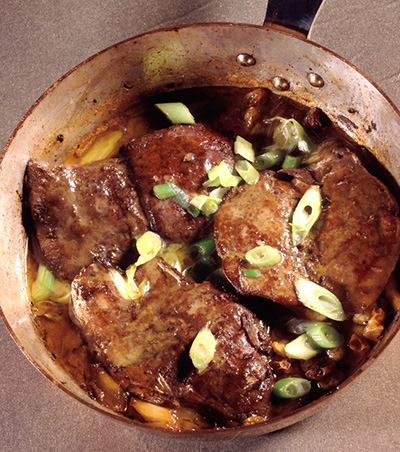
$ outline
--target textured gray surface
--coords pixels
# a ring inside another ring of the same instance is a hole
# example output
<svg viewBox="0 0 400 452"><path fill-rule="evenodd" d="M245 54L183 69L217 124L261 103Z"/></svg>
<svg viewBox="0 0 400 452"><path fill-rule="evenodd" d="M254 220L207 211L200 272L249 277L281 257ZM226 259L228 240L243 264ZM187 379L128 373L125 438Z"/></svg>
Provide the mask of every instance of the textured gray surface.
<svg viewBox="0 0 400 452"><path fill-rule="evenodd" d="M400 109L400 2L396 0L369 1L363 0L350 1L346 0L325 0L319 12L309 36L310 39L327 47L352 63L378 85L391 99Z"/></svg>
<svg viewBox="0 0 400 452"><path fill-rule="evenodd" d="M80 404L50 383L30 364L11 339L4 325L0 322L0 450L10 452L29 451L100 451L172 451L176 452L241 451L255 452L268 450L317 452L366 451L400 451L400 429L397 418L400 411L400 363L398 357L400 337L396 338L375 364L355 384L333 401L327 409L288 429L263 437L225 442L192 442L156 436L121 425ZM147 30L171 24L207 21L234 21L262 24L266 5L262 0L210 1L198 0L194 7L192 2L180 0L136 0L128 2L106 0L96 1L2 0L0 7L0 80L1 112L0 149L4 145L21 118L38 97L65 72L92 54L114 43ZM399 82L400 2L384 0L365 1L325 0L312 31L311 38L349 59L380 85L400 105Z"/></svg>

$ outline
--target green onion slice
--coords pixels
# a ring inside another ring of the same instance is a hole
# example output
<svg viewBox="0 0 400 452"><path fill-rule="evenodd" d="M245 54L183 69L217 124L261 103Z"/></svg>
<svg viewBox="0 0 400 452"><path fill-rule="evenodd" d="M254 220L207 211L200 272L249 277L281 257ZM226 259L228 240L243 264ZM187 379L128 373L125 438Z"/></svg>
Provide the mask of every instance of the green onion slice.
<svg viewBox="0 0 400 452"><path fill-rule="evenodd" d="M313 282L304 278L299 278L295 283L296 292L299 300L304 306L329 318L336 321L343 321L345 317L342 305L340 301L333 293Z"/></svg>
<svg viewBox="0 0 400 452"><path fill-rule="evenodd" d="M184 191L174 184L169 182L165 182L164 184L156 185L153 189L156 195L160 199L166 199L175 196L176 202L184 208L195 217L196 217L200 214L199 210L191 205L189 201L187 196Z"/></svg>
<svg viewBox="0 0 400 452"><path fill-rule="evenodd" d="M311 186L305 193L300 200L295 209L292 218L292 242L294 246L301 244L319 217L321 212L321 194L319 186Z"/></svg>
<svg viewBox="0 0 400 452"><path fill-rule="evenodd" d="M236 186L240 183L241 179L239 176L237 176L233 175L231 170L227 167L220 172L219 176L220 184L224 187L232 187Z"/></svg>
<svg viewBox="0 0 400 452"><path fill-rule="evenodd" d="M300 335L306 332L311 326L316 325L321 322L317 322L300 319L294 318L293 318L286 322L286 326L289 332L293 334Z"/></svg>
<svg viewBox="0 0 400 452"><path fill-rule="evenodd" d="M197 260L200 258L208 257L214 253L216 249L215 241L214 238L207 238L194 243L189 246L188 253L192 259Z"/></svg>
<svg viewBox="0 0 400 452"><path fill-rule="evenodd" d="M234 143L234 153L241 156L242 157L251 162L254 162L255 156L255 154L252 143L251 143L245 139L238 135Z"/></svg>
<svg viewBox="0 0 400 452"><path fill-rule="evenodd" d="M157 198L162 199L166 199L175 196L175 193L173 189L172 191L171 184L169 183L163 183L165 184L160 184L153 187L153 190L157 197Z"/></svg>
<svg viewBox="0 0 400 452"><path fill-rule="evenodd" d="M126 300L133 300L139 298L140 294L138 288L133 280L133 278L129 280L122 275L115 269L110 269L109 272L110 277L114 285L118 291L121 296Z"/></svg>
<svg viewBox="0 0 400 452"><path fill-rule="evenodd" d="M174 124L194 124L195 120L193 116L187 106L180 102L172 102L168 103L158 103L154 105Z"/></svg>
<svg viewBox="0 0 400 452"><path fill-rule="evenodd" d="M257 278L261 277L261 272L257 269L248 269L244 271L244 275L248 278Z"/></svg>
<svg viewBox="0 0 400 452"><path fill-rule="evenodd" d="M232 174L232 170L225 161L222 161L208 172L208 180L202 184L207 187L218 187L221 185L224 187L231 187L236 186L241 182L241 178Z"/></svg>
<svg viewBox="0 0 400 452"><path fill-rule="evenodd" d="M330 325L326 323L322 322L317 322L317 323L308 327L306 333L309 341L314 348L320 348L329 349L338 347L343 343L343 339L340 333L334 328Z"/></svg>
<svg viewBox="0 0 400 452"><path fill-rule="evenodd" d="M303 334L299 336L295 339L288 343L285 347L285 352L288 357L296 359L307 360L317 355L321 351L317 348L314 348L308 338L307 334L303 332Z"/></svg>
<svg viewBox="0 0 400 452"><path fill-rule="evenodd" d="M245 259L252 265L259 267L269 267L273 266L277 264L281 261L281 254L277 249L267 245L263 246L259 246L252 249L248 251L245 255Z"/></svg>
<svg viewBox="0 0 400 452"><path fill-rule="evenodd" d="M137 268L137 264L133 264L128 267L126 271L126 278L122 275L115 269L110 269L109 272L110 277L116 288L122 297L123 298L128 301L137 299L144 296L148 289L148 284L147 280L143 280L138 287L134 280L134 276Z"/></svg>
<svg viewBox="0 0 400 452"><path fill-rule="evenodd" d="M202 212L207 216L213 215L218 209L221 203L224 196L229 189L224 187L219 187L210 192L208 196L206 195L198 195L190 200L190 204Z"/></svg>
<svg viewBox="0 0 400 452"><path fill-rule="evenodd" d="M157 256L157 255L161 250L163 245L161 237L157 234L151 231L148 231L141 235L136 242L136 247L139 253L139 257L136 263L136 266L142 265Z"/></svg>
<svg viewBox="0 0 400 452"><path fill-rule="evenodd" d="M278 116L268 120L271 122L277 120L281 123L274 129L273 138L273 145L276 149L281 150L288 154L297 148L304 153L309 153L315 150L316 148L305 132L304 129L299 122L292 118L290 119L286 119Z"/></svg>
<svg viewBox="0 0 400 452"><path fill-rule="evenodd" d="M266 152L262 154L257 156L254 162L254 167L258 170L264 170L280 164L283 159L283 154L280 150L272 149L267 148Z"/></svg>
<svg viewBox="0 0 400 452"><path fill-rule="evenodd" d="M278 380L274 385L272 391L274 395L280 398L288 399L297 398L303 396L307 394L311 391L311 382L306 379L293 377L289 377Z"/></svg>
<svg viewBox="0 0 400 452"><path fill-rule="evenodd" d="M302 157L300 156L298 156L286 155L282 164L282 168L298 168L300 165L302 161Z"/></svg>
<svg viewBox="0 0 400 452"><path fill-rule="evenodd" d="M186 254L184 245L177 243L172 243L164 247L163 247L159 255L172 267L176 269L178 272L182 273L186 267L184 264Z"/></svg>
<svg viewBox="0 0 400 452"><path fill-rule="evenodd" d="M251 184L252 184L256 183L259 179L259 173L248 161L244 160L241 160L235 163L235 169L246 183Z"/></svg>
<svg viewBox="0 0 400 452"><path fill-rule="evenodd" d="M38 268L37 275L35 280L32 285L31 290L31 294L33 301L37 302L45 299L49 297L52 293L54 289L56 280L53 274L48 268L41 263Z"/></svg>
<svg viewBox="0 0 400 452"><path fill-rule="evenodd" d="M215 199L222 201L223 198L229 189L229 187L218 187L210 192L209 195L210 198Z"/></svg>
<svg viewBox="0 0 400 452"><path fill-rule="evenodd" d="M202 373L208 367L209 363L213 360L216 348L216 341L214 336L208 327L204 327L197 335L194 340L191 346L189 351L189 355L195 368L197 369L198 373Z"/></svg>

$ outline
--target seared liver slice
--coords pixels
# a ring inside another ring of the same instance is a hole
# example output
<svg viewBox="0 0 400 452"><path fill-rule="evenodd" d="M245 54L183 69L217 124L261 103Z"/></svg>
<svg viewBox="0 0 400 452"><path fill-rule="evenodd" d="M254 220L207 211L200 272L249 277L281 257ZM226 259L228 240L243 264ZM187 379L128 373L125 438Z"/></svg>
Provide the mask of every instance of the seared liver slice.
<svg viewBox="0 0 400 452"><path fill-rule="evenodd" d="M83 165L71 164L62 164L54 166L38 161L29 161L25 178L25 194L32 216L37 239L44 258L57 276L71 281L82 268L96 261L109 265L118 263L125 253L129 251L135 242L134 237L148 230L148 223L142 211L134 188L129 180L126 168L119 160L111 159Z"/></svg>
<svg viewBox="0 0 400 452"><path fill-rule="evenodd" d="M193 407L202 413L216 418L241 420L252 414L267 415L269 409L272 374L267 356L270 340L267 328L247 309L235 302L235 297L219 291L209 283L197 284L186 279L159 257L138 268L134 281L148 280L149 292L136 303L122 299L113 284L106 270L96 264L82 271L72 284L72 313L92 347L116 379L133 395L150 402L170 405L178 402L184 406ZM203 373L198 374L192 364L188 354L192 342L199 331L207 325L216 339L216 349L214 358Z"/></svg>
<svg viewBox="0 0 400 452"><path fill-rule="evenodd" d="M131 142L125 147L125 152L132 169L134 181L138 191L143 208L152 228L162 236L175 242L189 243L208 234L211 221L201 214L196 218L178 204L174 198L159 200L155 195L153 191L154 186L168 181L174 184L184 191L190 199L199 194L206 194L207 190L202 185L207 179L207 172L223 160L233 167L233 159L232 142L202 124L178 125L153 132Z"/></svg>
<svg viewBox="0 0 400 452"><path fill-rule="evenodd" d="M292 308L300 306L295 292L294 283L296 277L306 277L332 291L341 301L346 312L350 314L363 311L376 301L395 266L400 252L400 223L396 201L382 182L367 172L353 153L337 144L330 143L322 153L321 160L302 169L283 170L275 174L268 171L263 172L258 183L254 185L245 185L232 192L217 212L215 218L215 232L218 252L223 259L223 268L229 280L240 293L262 296ZM304 242L296 248L291 245L291 216L298 201L310 185L320 185L323 209L319 219ZM263 277L251 279L244 276L243 270L251 265L244 260L245 252L259 245L269 245L277 248L283 254L283 260L274 267L260 269Z"/></svg>
<svg viewBox="0 0 400 452"><path fill-rule="evenodd" d="M252 185L243 185L236 189L231 191L215 215L215 235L218 253L223 259L223 268L226 275L235 288L242 294L266 297L285 305L289 306L298 304L294 288L295 275L308 276L304 265L301 252L291 244L290 228L288 224L292 213L302 194L289 182L278 179L273 171L265 171L260 174L259 183ZM286 257L278 265L267 268L259 268L262 273L262 278L249 278L244 275L244 270L253 267L245 262L244 254L255 246L269 245L278 249Z"/></svg>

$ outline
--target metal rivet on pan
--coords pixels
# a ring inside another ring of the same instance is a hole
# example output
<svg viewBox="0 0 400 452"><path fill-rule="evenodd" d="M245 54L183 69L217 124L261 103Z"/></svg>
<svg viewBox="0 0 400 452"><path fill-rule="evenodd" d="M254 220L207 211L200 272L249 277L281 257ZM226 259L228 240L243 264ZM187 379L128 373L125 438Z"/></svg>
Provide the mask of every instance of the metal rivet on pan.
<svg viewBox="0 0 400 452"><path fill-rule="evenodd" d="M272 81L274 88L280 91L284 91L288 90L290 86L289 81L284 78L279 76L275 76Z"/></svg>
<svg viewBox="0 0 400 452"><path fill-rule="evenodd" d="M307 77L310 84L315 87L320 88L324 86L324 81L320 75L310 72L312 73L308 73Z"/></svg>
<svg viewBox="0 0 400 452"><path fill-rule="evenodd" d="M238 63L245 67L249 67L255 65L256 63L256 59L251 55L246 53L242 53L238 55L236 59Z"/></svg>

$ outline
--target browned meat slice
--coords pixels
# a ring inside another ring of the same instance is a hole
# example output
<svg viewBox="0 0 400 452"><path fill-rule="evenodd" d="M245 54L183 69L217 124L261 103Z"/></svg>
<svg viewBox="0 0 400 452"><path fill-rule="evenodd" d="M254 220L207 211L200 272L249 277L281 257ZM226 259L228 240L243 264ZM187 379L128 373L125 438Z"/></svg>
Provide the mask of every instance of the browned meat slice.
<svg viewBox="0 0 400 452"><path fill-rule="evenodd" d="M180 125L174 126L151 133L129 143L125 151L133 171L133 175L143 208L152 228L162 236L176 242L189 243L205 235L211 222L203 214L196 218L178 204L174 198L159 200L155 195L153 191L154 186L168 181L174 184L185 192L189 199L201 193L206 194L206 190L202 185L206 180L207 172L223 160L233 167L232 143L226 138L214 132L202 124L184 126Z"/></svg>
<svg viewBox="0 0 400 452"><path fill-rule="evenodd" d="M149 287L147 294L137 302L124 300L114 286L107 271L95 264L83 271L72 283L72 313L92 347L114 376L130 393L149 402L169 405L177 402L185 406L193 407L204 414L224 419L241 420L252 414L267 415L269 407L272 375L267 356L270 340L266 326L248 310L236 302L234 297L219 291L209 283L197 284L186 279L161 259L157 258L138 268L135 278L137 282L147 279ZM188 352L191 345L198 332L207 326L216 339L215 355L203 373L198 373L192 365Z"/></svg>
<svg viewBox="0 0 400 452"><path fill-rule="evenodd" d="M128 178L126 168L120 161L112 159L84 165L64 164L53 166L43 162L32 161L28 163L25 179L26 196L32 216L37 239L43 256L58 277L72 280L79 272L81 268L90 265L94 260L106 264L116 264L132 246L135 236L148 230L148 224L141 209L136 192Z"/></svg>
<svg viewBox="0 0 400 452"><path fill-rule="evenodd" d="M258 183L254 185L245 185L232 192L217 212L215 219L215 232L218 252L223 259L223 268L228 278L241 294L253 294L265 297L290 307L300 306L294 287L294 280L299 277L308 278L333 292L341 301L347 313L361 312L376 301L395 266L400 252L400 223L397 203L382 182L367 172L355 155L336 144L329 144L323 152L321 160L302 169L280 171L277 175L267 171L262 174ZM323 209L319 218L304 242L296 247L292 246L290 221L297 202L310 185L320 185ZM250 266L244 258L246 252L259 245L269 245L278 249L283 257L280 263L272 267L260 268L261 278L247 278L243 271Z"/></svg>

